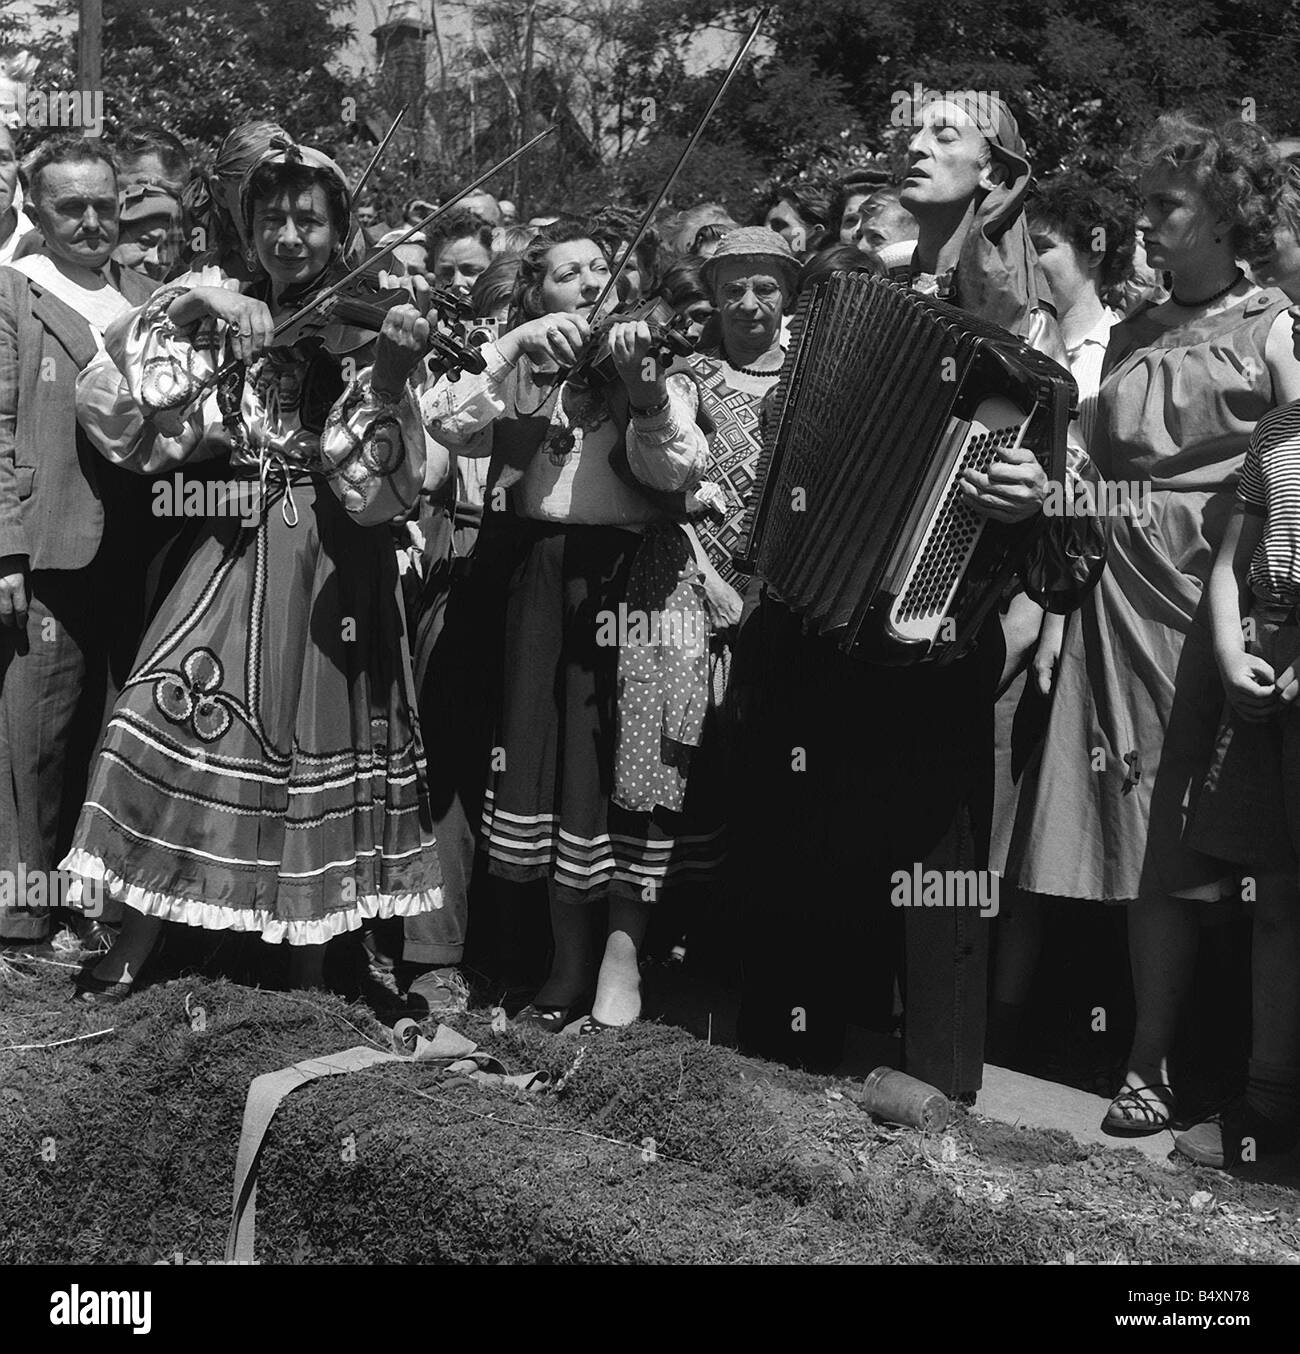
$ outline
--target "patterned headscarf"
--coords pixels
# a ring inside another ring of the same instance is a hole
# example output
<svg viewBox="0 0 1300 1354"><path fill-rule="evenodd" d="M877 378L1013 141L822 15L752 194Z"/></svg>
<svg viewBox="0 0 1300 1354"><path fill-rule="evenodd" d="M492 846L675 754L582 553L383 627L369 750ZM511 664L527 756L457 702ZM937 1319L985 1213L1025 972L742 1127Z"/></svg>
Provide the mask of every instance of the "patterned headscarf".
<svg viewBox="0 0 1300 1354"><path fill-rule="evenodd" d="M299 166L323 171L340 184L346 199L350 201L351 191L348 179L341 168L332 158L316 148L296 144L286 133L272 138L264 153L246 167L238 188L239 219L246 238L250 232L253 207L250 190L253 178L256 172L269 165Z"/></svg>
<svg viewBox="0 0 1300 1354"><path fill-rule="evenodd" d="M207 174L195 176L185 188L182 197L190 223L204 232L205 242L199 253L243 255L249 246L239 207L240 188L247 170L266 156L275 137L288 139L288 134L277 124L259 121L243 124L233 129L224 140L211 169Z"/></svg>
<svg viewBox="0 0 1300 1354"><path fill-rule="evenodd" d="M347 219L340 243L340 253L350 263L359 262L367 251L365 239L352 211L353 196L349 181L343 170L330 156L315 148L296 144L286 133L272 138L265 152L245 169L238 191L238 217L243 238L250 241L253 206L250 190L254 173L268 165L298 165L322 171L337 181L349 206Z"/></svg>

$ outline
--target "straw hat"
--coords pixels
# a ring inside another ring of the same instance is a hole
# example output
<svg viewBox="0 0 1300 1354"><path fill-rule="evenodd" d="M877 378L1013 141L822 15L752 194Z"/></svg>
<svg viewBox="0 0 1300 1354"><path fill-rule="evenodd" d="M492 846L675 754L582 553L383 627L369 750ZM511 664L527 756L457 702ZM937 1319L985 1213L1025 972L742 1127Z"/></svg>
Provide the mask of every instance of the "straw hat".
<svg viewBox="0 0 1300 1354"><path fill-rule="evenodd" d="M739 257L761 259L773 264L776 271L786 279L792 288L797 286L800 262L783 236L764 226L738 228L725 234L719 242L715 253L702 265L701 275L706 287L712 291L717 267L724 259Z"/></svg>

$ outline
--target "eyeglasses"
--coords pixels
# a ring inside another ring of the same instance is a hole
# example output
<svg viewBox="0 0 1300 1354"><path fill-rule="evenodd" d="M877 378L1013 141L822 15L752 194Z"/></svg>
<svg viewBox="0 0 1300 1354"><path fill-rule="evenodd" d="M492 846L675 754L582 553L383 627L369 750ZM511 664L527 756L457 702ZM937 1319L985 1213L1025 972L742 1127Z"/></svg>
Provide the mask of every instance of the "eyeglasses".
<svg viewBox="0 0 1300 1354"><path fill-rule="evenodd" d="M719 288L720 299L725 304L735 304L743 300L751 290L758 301L765 303L771 303L781 296L782 290L779 284L770 280L765 280L752 285L747 282L735 282L725 284Z"/></svg>

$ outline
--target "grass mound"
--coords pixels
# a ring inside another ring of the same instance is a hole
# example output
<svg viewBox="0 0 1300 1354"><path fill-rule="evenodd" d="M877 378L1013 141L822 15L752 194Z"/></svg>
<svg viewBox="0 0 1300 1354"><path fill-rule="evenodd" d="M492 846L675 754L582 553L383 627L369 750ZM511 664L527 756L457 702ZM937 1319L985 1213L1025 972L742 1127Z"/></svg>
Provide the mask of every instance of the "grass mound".
<svg viewBox="0 0 1300 1354"><path fill-rule="evenodd" d="M853 1102L851 1088L749 1060L671 1028L649 1024L579 1042L512 1028L494 1033L485 1014L471 1013L457 1027L513 1070L544 1069L564 1089L540 1094L443 1080L430 1065L385 1065L308 1085L285 1099L268 1133L259 1173L257 1257L263 1262L728 1263L859 1261L1044 1262L1295 1260L1300 1237L1293 1194L1202 1173L1162 1169L1133 1154L1082 1148L1066 1135L1011 1129L967 1114L941 1140L873 1123ZM0 986L0 1263L220 1259L228 1225L235 1155L247 1086L261 1072L386 1036L366 1011L328 996L267 992L196 978L160 984L107 1011L69 1008L63 974L51 968Z"/></svg>

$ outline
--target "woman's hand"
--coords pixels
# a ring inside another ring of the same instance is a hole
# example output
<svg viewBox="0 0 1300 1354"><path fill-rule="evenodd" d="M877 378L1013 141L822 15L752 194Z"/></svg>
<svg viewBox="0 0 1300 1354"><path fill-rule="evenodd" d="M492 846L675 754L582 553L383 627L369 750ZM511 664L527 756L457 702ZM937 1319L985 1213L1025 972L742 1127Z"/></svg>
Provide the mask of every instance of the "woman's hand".
<svg viewBox="0 0 1300 1354"><path fill-rule="evenodd" d="M1006 653L1002 675L998 688L999 695L1014 681L1030 661L1041 632L1044 620L1044 609L1022 591L1013 597L1001 619Z"/></svg>
<svg viewBox="0 0 1300 1354"><path fill-rule="evenodd" d="M743 611L743 600L739 593L720 576L712 566L706 566L702 569L705 591L705 604L712 629L716 632L727 630L739 624Z"/></svg>
<svg viewBox="0 0 1300 1354"><path fill-rule="evenodd" d="M427 352L430 333L430 324L427 315L431 299L431 288L423 277L411 277L404 280L411 285L413 302L393 307L387 313L376 344L375 359L371 374L371 390L384 397L395 398L401 393L411 372Z"/></svg>
<svg viewBox="0 0 1300 1354"><path fill-rule="evenodd" d="M1066 617L1048 612L1043 618L1032 662L1033 677L1038 690L1042 695L1047 696L1052 692L1062 649Z"/></svg>
<svg viewBox="0 0 1300 1354"><path fill-rule="evenodd" d="M661 365L653 353L653 338L648 324L642 321L615 323L610 330L611 354L616 368L624 384L633 408L650 409L663 402L667 392L666 380Z"/></svg>
<svg viewBox="0 0 1300 1354"><path fill-rule="evenodd" d="M275 326L270 311L263 301L220 287L196 287L177 297L168 308L168 317L178 326L183 328L208 315L227 323L235 358L246 362L272 344Z"/></svg>
<svg viewBox="0 0 1300 1354"><path fill-rule="evenodd" d="M1048 493L1049 480L1033 452L1026 447L1000 449L990 465L987 473L968 468L962 472L961 489L968 506L985 517L1004 522L1018 522L1033 516L1040 511Z"/></svg>
<svg viewBox="0 0 1300 1354"><path fill-rule="evenodd" d="M556 313L543 316L516 327L498 340L498 349L512 365L522 355L526 354L537 361L565 366L573 366L590 339L590 327L583 317L575 313Z"/></svg>
<svg viewBox="0 0 1300 1354"><path fill-rule="evenodd" d="M1219 657L1220 670L1229 704L1239 717L1249 722L1261 722L1270 718L1278 708L1280 679L1276 679L1272 666L1261 657L1242 651ZM1290 680L1295 680L1292 672Z"/></svg>

